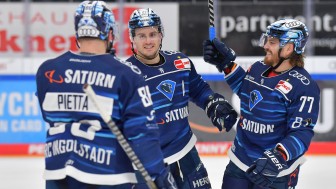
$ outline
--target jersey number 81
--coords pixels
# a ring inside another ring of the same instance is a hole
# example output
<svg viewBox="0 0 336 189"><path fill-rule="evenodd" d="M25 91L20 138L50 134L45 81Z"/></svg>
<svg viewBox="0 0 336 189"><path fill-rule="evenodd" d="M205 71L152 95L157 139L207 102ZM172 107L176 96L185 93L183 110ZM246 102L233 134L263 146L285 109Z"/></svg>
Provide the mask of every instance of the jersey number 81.
<svg viewBox="0 0 336 189"><path fill-rule="evenodd" d="M140 98L141 96L141 100L145 108L146 107L153 105L153 104L150 93L149 88L148 86L146 86L138 88L138 91Z"/></svg>

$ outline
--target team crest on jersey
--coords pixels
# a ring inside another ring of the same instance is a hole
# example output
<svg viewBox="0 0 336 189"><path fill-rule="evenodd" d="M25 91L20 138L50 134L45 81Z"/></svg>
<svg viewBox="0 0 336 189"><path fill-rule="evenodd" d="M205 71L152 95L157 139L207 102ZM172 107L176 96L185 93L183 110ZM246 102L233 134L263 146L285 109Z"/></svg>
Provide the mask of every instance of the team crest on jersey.
<svg viewBox="0 0 336 189"><path fill-rule="evenodd" d="M282 92L282 93L287 94L291 91L293 87L292 86L289 82L282 80L280 80L278 84L277 84L275 88Z"/></svg>
<svg viewBox="0 0 336 189"><path fill-rule="evenodd" d="M174 64L177 69L190 69L191 65L190 66L190 62L188 58L182 58L184 59L179 59L174 61Z"/></svg>
<svg viewBox="0 0 336 189"><path fill-rule="evenodd" d="M259 103L263 98L260 92L256 90L254 90L250 93L249 106L250 110L252 110L255 106L255 105Z"/></svg>
<svg viewBox="0 0 336 189"><path fill-rule="evenodd" d="M171 80L164 80L166 81L162 81L156 88L163 94L171 101L173 97L176 85L176 82L175 82Z"/></svg>

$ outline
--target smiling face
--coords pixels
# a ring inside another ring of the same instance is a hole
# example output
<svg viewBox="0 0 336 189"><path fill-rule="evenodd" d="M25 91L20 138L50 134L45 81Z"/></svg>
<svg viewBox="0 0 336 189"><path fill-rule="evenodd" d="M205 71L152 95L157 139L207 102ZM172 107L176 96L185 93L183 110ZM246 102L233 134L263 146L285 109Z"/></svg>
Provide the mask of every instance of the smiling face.
<svg viewBox="0 0 336 189"><path fill-rule="evenodd" d="M288 61L288 60L293 52L294 51L294 47L293 43L288 43L283 46L280 51L280 43L279 39L274 37L267 37L265 40L263 47L266 54L264 58L264 62L265 64L273 67L277 65L279 63L280 59L280 57L283 58L283 61ZM280 54L279 55L279 50L280 52Z"/></svg>
<svg viewBox="0 0 336 189"><path fill-rule="evenodd" d="M135 29L135 35L132 40L133 40L133 44L137 51L137 53L142 59L147 60L152 60L159 56L158 55L162 39L162 34L158 31L158 27L156 26L154 27L149 27L139 28Z"/></svg>
<svg viewBox="0 0 336 189"><path fill-rule="evenodd" d="M265 42L265 44L263 48L266 53L265 57L264 58L264 63L267 65L271 66L275 66L279 61L279 54L278 54L280 47L279 40L278 38L268 37Z"/></svg>

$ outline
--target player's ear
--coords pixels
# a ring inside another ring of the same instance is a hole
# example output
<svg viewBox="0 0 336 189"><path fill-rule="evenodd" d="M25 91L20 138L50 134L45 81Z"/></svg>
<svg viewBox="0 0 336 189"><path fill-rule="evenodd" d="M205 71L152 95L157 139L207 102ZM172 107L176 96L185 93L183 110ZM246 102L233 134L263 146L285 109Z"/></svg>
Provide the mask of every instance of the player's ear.
<svg viewBox="0 0 336 189"><path fill-rule="evenodd" d="M285 57L287 57L293 53L294 51L294 44L292 43L287 43L284 47L283 49L285 53Z"/></svg>

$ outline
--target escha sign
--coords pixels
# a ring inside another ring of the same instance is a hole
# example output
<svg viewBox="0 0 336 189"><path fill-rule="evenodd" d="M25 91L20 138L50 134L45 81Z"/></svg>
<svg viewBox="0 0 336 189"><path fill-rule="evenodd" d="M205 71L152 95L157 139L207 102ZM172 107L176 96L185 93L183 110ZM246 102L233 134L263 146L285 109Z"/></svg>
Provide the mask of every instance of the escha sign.
<svg viewBox="0 0 336 189"><path fill-rule="evenodd" d="M43 121L39 106L38 105L38 100L35 94L36 88L35 81L31 79L24 81L13 81L9 80L1 81L0 86L0 143L5 143L9 144L16 143L38 143L45 140L46 131L50 125Z"/></svg>
<svg viewBox="0 0 336 189"><path fill-rule="evenodd" d="M28 55L31 57L46 57L55 56L65 51L70 50L76 52L77 48L74 27L74 12L79 3L30 3L30 11L25 11L24 3L0 3L1 8L0 15L0 57L22 57ZM178 41L179 37L178 28L178 3L166 3L160 4L156 3L148 4L124 4L123 17L124 23L118 22L119 13L118 3L108 5L111 7L119 26L119 31L116 31L117 37L115 41L115 47L119 53L118 43L122 38L124 42L122 47L125 52L124 55L128 56L132 54L130 46L127 23L131 13L136 9L150 7L160 15L165 26L165 30L164 47L170 49L178 49ZM171 21L167 22L169 18Z"/></svg>

